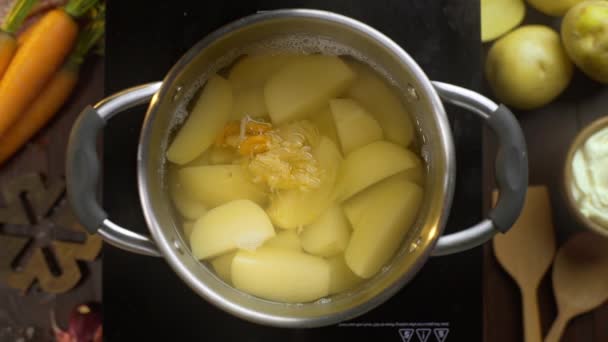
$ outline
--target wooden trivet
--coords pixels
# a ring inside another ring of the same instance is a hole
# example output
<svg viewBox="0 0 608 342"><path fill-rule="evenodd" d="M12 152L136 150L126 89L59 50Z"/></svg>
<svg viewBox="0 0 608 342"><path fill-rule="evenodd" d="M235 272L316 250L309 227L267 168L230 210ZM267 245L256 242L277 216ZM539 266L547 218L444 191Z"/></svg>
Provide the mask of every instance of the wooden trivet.
<svg viewBox="0 0 608 342"><path fill-rule="evenodd" d="M36 281L42 290L51 293L62 293L74 287L82 276L77 260L93 261L99 253L103 242L99 236L89 234L80 226L72 215L65 197L65 183L61 180L50 181L45 185L39 173L26 173L4 184L1 192L5 205L0 210L0 269L0 281L6 282L9 286L21 290L24 294Z"/></svg>

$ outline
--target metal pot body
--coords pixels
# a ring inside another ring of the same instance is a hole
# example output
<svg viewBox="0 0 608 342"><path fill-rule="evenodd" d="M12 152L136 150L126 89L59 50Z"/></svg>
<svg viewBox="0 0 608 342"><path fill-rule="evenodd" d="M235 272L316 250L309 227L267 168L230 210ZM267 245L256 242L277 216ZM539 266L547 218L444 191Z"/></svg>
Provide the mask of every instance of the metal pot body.
<svg viewBox="0 0 608 342"><path fill-rule="evenodd" d="M522 133L513 116L507 109L474 92L451 85L430 81L412 58L395 43L379 32L360 22L334 13L314 10L278 10L258 13L231 23L206 37L185 54L162 81L128 89L86 109L74 126L70 139L67 164L68 192L75 213L89 230L101 234L107 242L133 252L164 257L175 271L194 291L213 304L239 317L262 324L286 327L313 327L333 324L360 315L384 302L411 280L431 255L450 254L474 247L488 240L497 232L507 230L519 215L527 183L527 158ZM223 282L193 257L173 214L165 181L165 150L174 127L179 124L175 114L183 111L188 100L203 83L205 76L220 69L238 56L243 47L287 36L300 37L323 37L360 53L367 61L380 66L403 95L403 101L416 124L423 157L428 168L424 199L416 223L408 232L400 249L389 264L378 274L357 288L314 303L292 304L278 303L260 299L237 290ZM440 96L445 100L476 112L496 131L501 147L497 160L497 173L501 196L498 206L479 224L455 234L441 237L453 197L456 165L451 131ZM152 238L133 233L113 223L96 201L95 188L99 168L95 147L95 137L110 117L125 109L150 100L149 108L142 128L137 158L139 196Z"/></svg>

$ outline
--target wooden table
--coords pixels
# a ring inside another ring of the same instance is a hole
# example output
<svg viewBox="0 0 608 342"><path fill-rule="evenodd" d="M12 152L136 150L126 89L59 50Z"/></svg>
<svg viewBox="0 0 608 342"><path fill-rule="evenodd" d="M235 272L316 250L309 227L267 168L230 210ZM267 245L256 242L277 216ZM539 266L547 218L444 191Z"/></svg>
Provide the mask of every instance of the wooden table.
<svg viewBox="0 0 608 342"><path fill-rule="evenodd" d="M577 71L568 89L554 102L540 109L527 112L521 111L515 112L524 131L528 147L529 157L530 185L546 185L550 192L554 223L559 245L571 234L584 229L568 211L562 190L562 172L568 148L578 131L597 118L608 115L608 87L593 82ZM521 297L515 283L497 262L489 244L484 249L484 340L490 342L507 342L523 340ZM608 303L590 313L577 317L568 325L562 341L567 342L608 342ZM546 334L556 315L556 308L551 285L551 272L548 272L539 289L539 299L543 334ZM484 202L486 210L489 206L494 181L493 167L495 148L491 133L485 130L484 135Z"/></svg>

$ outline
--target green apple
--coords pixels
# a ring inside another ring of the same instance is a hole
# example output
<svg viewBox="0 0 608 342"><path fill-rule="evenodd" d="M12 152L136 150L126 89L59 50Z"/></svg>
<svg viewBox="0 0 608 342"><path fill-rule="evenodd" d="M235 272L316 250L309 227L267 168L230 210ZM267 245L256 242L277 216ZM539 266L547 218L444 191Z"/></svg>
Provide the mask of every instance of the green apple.
<svg viewBox="0 0 608 342"><path fill-rule="evenodd" d="M514 28L521 23L525 15L525 10L526 8L523 0L481 0L481 33L483 42L487 42L497 38Z"/></svg>
<svg viewBox="0 0 608 342"><path fill-rule="evenodd" d="M543 13L552 16L561 16L565 14L570 8L583 1L584 0L528 0L531 6Z"/></svg>
<svg viewBox="0 0 608 342"><path fill-rule="evenodd" d="M595 1L586 1L575 6L567 13L562 22L561 31L561 35L566 51L574 63L586 74L591 78L599 82L608 83L608 1Z"/></svg>
<svg viewBox="0 0 608 342"><path fill-rule="evenodd" d="M559 35L549 27L538 25L529 25L520 27L501 38L493 45L488 54L485 67L486 78L496 97L505 104L520 109L532 109L540 107L554 100L567 86L572 78L573 66L561 44Z"/></svg>

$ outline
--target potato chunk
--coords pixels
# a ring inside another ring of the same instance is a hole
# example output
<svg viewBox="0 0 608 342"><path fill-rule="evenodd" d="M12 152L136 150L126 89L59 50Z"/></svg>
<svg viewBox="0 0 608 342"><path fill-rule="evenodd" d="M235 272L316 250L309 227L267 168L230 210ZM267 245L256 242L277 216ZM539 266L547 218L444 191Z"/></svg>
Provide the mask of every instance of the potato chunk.
<svg viewBox="0 0 608 342"><path fill-rule="evenodd" d="M172 189L172 198L174 205L177 210L184 218L188 219L195 220L199 218L204 215L207 211L207 207L203 204L190 198L189 196L180 189Z"/></svg>
<svg viewBox="0 0 608 342"><path fill-rule="evenodd" d="M343 200L347 199L371 185L397 173L423 165L419 158L412 152L395 144L384 141L378 141L367 145L352 152L347 156L344 162L343 172L339 186L338 195L339 199Z"/></svg>
<svg viewBox="0 0 608 342"><path fill-rule="evenodd" d="M209 149L207 153L208 157L207 156L208 162L205 164L218 165L227 164L231 164L239 157L238 153L234 148L230 147L213 146Z"/></svg>
<svg viewBox="0 0 608 342"><path fill-rule="evenodd" d="M179 170L179 178L183 189L193 198L202 202L210 209L227 202L239 199L248 199L263 206L266 201L266 194L262 185L252 183L249 179L247 172L239 165L210 165L206 166L189 167Z"/></svg>
<svg viewBox="0 0 608 342"><path fill-rule="evenodd" d="M302 250L302 246L298 235L295 230L285 230L278 233L273 237L266 241L263 246L266 247L271 247L291 250L301 252Z"/></svg>
<svg viewBox="0 0 608 342"><path fill-rule="evenodd" d="M191 161L205 151L213 142L217 135L228 121L232 111L233 101L233 95L231 86L229 82L220 76L215 75L208 80L194 106L190 114L183 125L178 132L166 153L168 160L174 163L182 165Z"/></svg>
<svg viewBox="0 0 608 342"><path fill-rule="evenodd" d="M284 66L299 56L291 54L277 54L275 55L265 54L259 55L249 55L242 58L231 68L228 78L232 85L237 89L257 87L262 88L267 80L271 77Z"/></svg>
<svg viewBox="0 0 608 342"><path fill-rule="evenodd" d="M234 91L234 104L231 116L231 120L240 120L246 116L255 117L259 117L264 116L267 112L263 89L262 87L250 87L252 88L239 89Z"/></svg>
<svg viewBox="0 0 608 342"><path fill-rule="evenodd" d="M231 284L231 270L232 262L237 252L235 251L216 257L210 261L213 269L220 279L229 284Z"/></svg>
<svg viewBox="0 0 608 342"><path fill-rule="evenodd" d="M250 200L236 200L210 210L206 215L196 221L195 225L190 237L192 253L196 259L206 259L230 252L238 248L253 250L275 235L273 226L263 209Z"/></svg>
<svg viewBox="0 0 608 342"><path fill-rule="evenodd" d="M357 101L374 116L382 128L386 139L407 148L412 141L414 136L414 131L411 119L404 106L396 90L390 87L387 82L378 75L369 67L357 62L352 62L348 65L357 73L357 78L347 92L347 96Z"/></svg>
<svg viewBox="0 0 608 342"><path fill-rule="evenodd" d="M193 230L194 226L194 222L190 221L184 221L182 225L182 229L187 242L189 243L191 234Z"/></svg>
<svg viewBox="0 0 608 342"><path fill-rule="evenodd" d="M328 262L324 259L298 252L278 248L262 247L254 252L244 251L238 251L232 263L232 282L236 288L262 298L282 302L309 302L328 295L329 291L330 271Z"/></svg>
<svg viewBox="0 0 608 342"><path fill-rule="evenodd" d="M269 114L273 123L277 125L298 119L327 105L328 100L342 93L354 81L355 75L347 65L339 58L335 56L319 55L312 55L308 56L300 56L280 69L274 76L269 79L265 86L264 93Z"/></svg>
<svg viewBox="0 0 608 342"><path fill-rule="evenodd" d="M271 55L267 54L265 55L251 55L241 58L231 69L228 78L232 85L234 90L234 104L231 117L234 120L240 120L246 115L253 117L259 117L265 115L267 111L264 95L264 86L267 80L272 76L286 64L298 57L297 55L283 54Z"/></svg>
<svg viewBox="0 0 608 342"><path fill-rule="evenodd" d="M310 225L306 227L300 235L302 247L308 253L320 256L327 257L343 252L350 238L350 227L346 217L343 212L341 207L337 206L332 206L326 211Z"/></svg>
<svg viewBox="0 0 608 342"><path fill-rule="evenodd" d="M335 183L342 159L341 155L336 145L329 138L322 136L319 141L319 144L311 151L319 163L320 168L324 171L320 187L306 192L297 189L291 190L281 191L271 196L271 203L267 211L273 223L281 228L288 229L293 229L310 224L330 206L334 199Z"/></svg>
<svg viewBox="0 0 608 342"><path fill-rule="evenodd" d="M309 117L310 121L318 128L319 134L327 137L337 144L340 143L331 110L328 105L317 112L313 114Z"/></svg>
<svg viewBox="0 0 608 342"><path fill-rule="evenodd" d="M180 183L178 175L178 170L171 168L168 173L169 183L169 191L171 200L174 206L182 217L191 220L196 220L205 214L208 210L205 205L189 196Z"/></svg>
<svg viewBox="0 0 608 342"><path fill-rule="evenodd" d="M408 169L400 173L403 173L406 179L419 185L423 188L425 184L426 174L425 168L421 161L421 164L418 165L413 168Z"/></svg>
<svg viewBox="0 0 608 342"><path fill-rule="evenodd" d="M400 177L391 177L371 187L348 201L344 205L344 210L353 228L351 239L345 251L345 260L350 269L358 276L364 278L369 278L376 274L390 259L400 246L405 235L415 221L423 196L423 191L421 187Z"/></svg>
<svg viewBox="0 0 608 342"><path fill-rule="evenodd" d="M353 288L364 280L352 272L352 271L347 265L344 259L344 255L340 254L335 256L328 259L330 270L330 284L329 293L332 294L338 293Z"/></svg>
<svg viewBox="0 0 608 342"><path fill-rule="evenodd" d="M330 101L330 106L344 156L348 154L352 151L375 141L382 140L383 136L382 129L376 120L363 108L355 101L348 99L334 99Z"/></svg>

